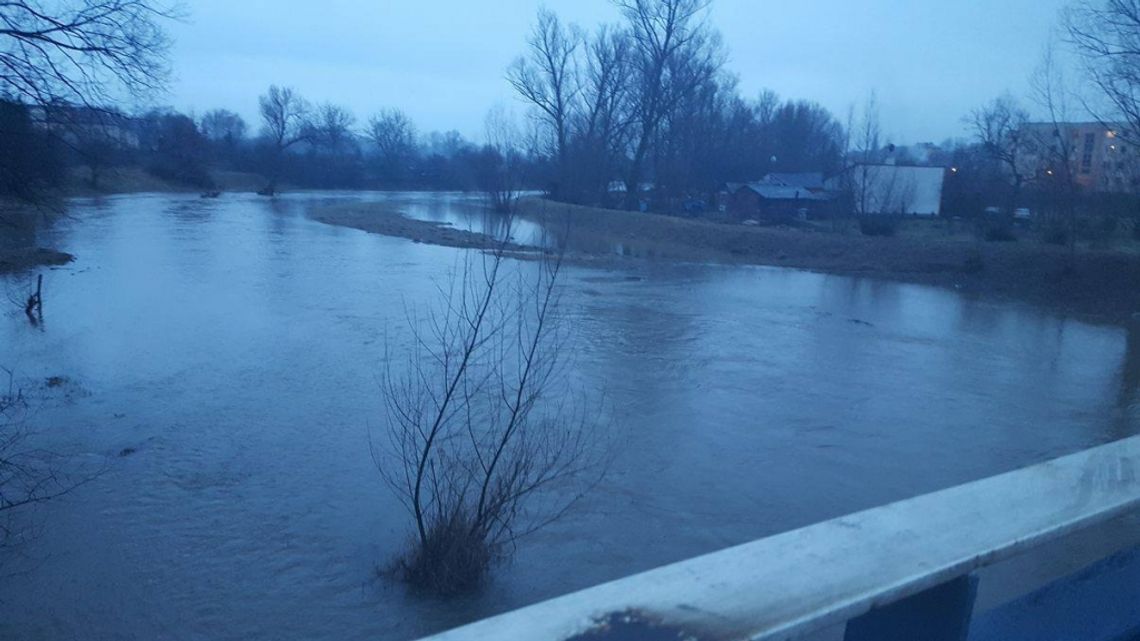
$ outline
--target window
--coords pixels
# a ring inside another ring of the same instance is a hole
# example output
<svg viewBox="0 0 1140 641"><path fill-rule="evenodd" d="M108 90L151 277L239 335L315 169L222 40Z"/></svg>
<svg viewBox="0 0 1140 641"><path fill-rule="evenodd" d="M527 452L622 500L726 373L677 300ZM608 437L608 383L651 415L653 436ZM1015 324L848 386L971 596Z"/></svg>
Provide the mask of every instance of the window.
<svg viewBox="0 0 1140 641"><path fill-rule="evenodd" d="M1093 160L1093 153L1095 145L1096 137L1094 133L1087 133L1084 138L1081 163L1081 174L1087 174L1091 173Z"/></svg>

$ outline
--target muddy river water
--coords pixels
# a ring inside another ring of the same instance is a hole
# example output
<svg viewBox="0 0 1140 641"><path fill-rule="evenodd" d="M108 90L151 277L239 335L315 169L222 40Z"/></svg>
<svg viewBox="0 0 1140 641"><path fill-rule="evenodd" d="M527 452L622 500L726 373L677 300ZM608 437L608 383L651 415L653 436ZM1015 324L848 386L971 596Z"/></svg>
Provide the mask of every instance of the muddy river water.
<svg viewBox="0 0 1140 641"><path fill-rule="evenodd" d="M0 639L31 639L407 639L646 569L836 516L995 474L1136 433L1140 416L1140 338L1123 328L1092 326L1023 305L968 298L947 290L771 268L626 261L611 269L568 268L562 310L571 318L574 376L603 392L615 454L607 477L569 516L523 542L481 594L447 604L409 594L376 574L408 541L410 521L376 473L368 448L369 432L384 429L378 386L387 340L401 342L408 305L426 304L461 251L320 224L304 216L312 203L377 195L292 194L275 201L235 195L205 201L192 196L142 195L75 201L71 216L44 233L41 241L79 256L73 265L45 272L45 324L37 329L9 302L27 286L25 278L1 278L7 310L0 318L0 364L13 370L35 405L29 419L37 443L65 454L74 465L105 467L98 479L35 511L38 534L0 572ZM410 215L468 225L469 199L453 195L406 195Z"/></svg>

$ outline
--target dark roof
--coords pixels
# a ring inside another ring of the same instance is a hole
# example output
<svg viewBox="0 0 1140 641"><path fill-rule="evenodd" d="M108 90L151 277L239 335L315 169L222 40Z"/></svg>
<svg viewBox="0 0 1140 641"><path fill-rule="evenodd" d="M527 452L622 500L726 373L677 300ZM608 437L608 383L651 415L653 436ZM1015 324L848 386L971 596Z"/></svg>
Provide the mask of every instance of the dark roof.
<svg viewBox="0 0 1140 641"><path fill-rule="evenodd" d="M803 187L791 187L763 182L739 183L731 183L727 186L731 192L736 193L743 189L749 189L761 197L770 200L804 200L817 201L828 200L827 195L815 193Z"/></svg>
<svg viewBox="0 0 1140 641"><path fill-rule="evenodd" d="M766 176L763 181L772 184L789 187L798 187L813 190L823 190L825 181L823 172L801 172L799 173L771 173Z"/></svg>

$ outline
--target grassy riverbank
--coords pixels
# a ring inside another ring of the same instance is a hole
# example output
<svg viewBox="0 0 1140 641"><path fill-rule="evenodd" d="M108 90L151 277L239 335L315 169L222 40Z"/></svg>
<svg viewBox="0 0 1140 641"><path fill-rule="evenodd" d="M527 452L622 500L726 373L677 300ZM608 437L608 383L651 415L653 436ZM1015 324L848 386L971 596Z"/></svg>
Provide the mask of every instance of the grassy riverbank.
<svg viewBox="0 0 1140 641"><path fill-rule="evenodd" d="M770 265L859 277L943 286L968 294L1030 303L1095 322L1121 323L1140 311L1140 253L1133 248L1111 249L1079 248L1074 259L1075 270L1068 270L1068 249L1028 239L1009 243L981 242L968 230L951 228L945 221L917 221L897 237L864 237L855 230L833 231L827 226L816 228L753 227L562 204L538 199L525 199L519 205L520 216L543 224L556 234L568 230L571 260L602 266L615 266L630 259ZM322 222L447 246L476 248L486 246L487 239L481 235L430 222L412 220L400 215L399 205L378 203L336 206L317 210L310 215Z"/></svg>
<svg viewBox="0 0 1140 641"><path fill-rule="evenodd" d="M552 229L570 228L572 250L596 256L618 255L665 260L725 262L779 266L861 277L944 286L968 293L1032 303L1090 320L1119 323L1140 311L1140 254L1134 247L1111 249L1078 248L1072 270L1066 269L1070 250L1027 238L1018 242L997 243L977 241L970 230L954 229L946 221L915 221L909 229L894 237L865 237L856 230L832 231L829 227L811 228L752 227L561 204L533 198L520 203L523 217L542 222Z"/></svg>
<svg viewBox="0 0 1140 641"><path fill-rule="evenodd" d="M198 187L162 179L139 167L119 167L105 170L99 177L96 183L92 185L89 172L83 169L74 169L68 176L61 190L64 196L73 197L77 196L86 197L121 194L153 192L168 193L199 193L205 191L202 187ZM211 171L210 177L214 184L213 191L254 193L266 185L266 179L256 174L228 171Z"/></svg>
<svg viewBox="0 0 1140 641"><path fill-rule="evenodd" d="M72 261L75 257L57 250L35 246L35 230L48 216L55 215L52 208L38 209L19 203L0 200L0 275L32 269L38 267L63 265Z"/></svg>

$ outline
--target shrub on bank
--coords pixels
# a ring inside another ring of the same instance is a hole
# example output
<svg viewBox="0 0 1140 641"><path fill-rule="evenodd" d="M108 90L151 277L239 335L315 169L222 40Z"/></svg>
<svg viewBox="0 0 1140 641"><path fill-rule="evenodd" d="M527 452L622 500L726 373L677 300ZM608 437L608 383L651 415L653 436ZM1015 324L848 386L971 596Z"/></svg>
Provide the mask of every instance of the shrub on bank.
<svg viewBox="0 0 1140 641"><path fill-rule="evenodd" d="M859 225L861 233L866 236L894 237L899 229L899 221L897 217L889 216L871 215L873 216L862 216L859 220Z"/></svg>
<svg viewBox="0 0 1140 641"><path fill-rule="evenodd" d="M1018 239L1014 231L1012 221L998 220L991 220L986 223L983 230L983 237L986 242L1014 242Z"/></svg>

